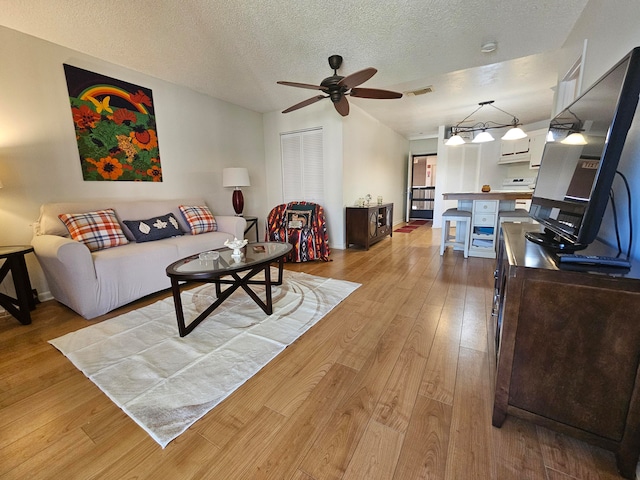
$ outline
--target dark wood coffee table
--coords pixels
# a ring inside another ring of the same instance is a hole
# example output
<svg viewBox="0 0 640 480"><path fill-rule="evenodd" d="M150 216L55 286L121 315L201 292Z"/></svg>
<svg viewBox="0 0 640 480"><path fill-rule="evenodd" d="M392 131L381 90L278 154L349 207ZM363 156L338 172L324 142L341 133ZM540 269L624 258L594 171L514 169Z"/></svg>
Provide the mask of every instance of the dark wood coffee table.
<svg viewBox="0 0 640 480"><path fill-rule="evenodd" d="M170 277L180 337L184 337L206 318L233 293L239 288L243 289L261 308L267 315L272 315L272 298L271 285L282 285L283 264L285 257L292 249L291 244L279 242L262 242L247 244L242 250L243 254L241 259L232 259L232 250L225 248L214 250L220 257L216 260L200 260L200 254L190 256L173 263L167 267L166 273ZM207 283L215 283L217 300L186 326L181 299L181 285L191 281ZM255 292L251 289L250 285L265 285L266 301L262 301ZM271 281L270 265L278 261L278 278L275 282ZM252 280L259 272L264 272L264 280ZM223 292L220 285L230 285Z"/></svg>

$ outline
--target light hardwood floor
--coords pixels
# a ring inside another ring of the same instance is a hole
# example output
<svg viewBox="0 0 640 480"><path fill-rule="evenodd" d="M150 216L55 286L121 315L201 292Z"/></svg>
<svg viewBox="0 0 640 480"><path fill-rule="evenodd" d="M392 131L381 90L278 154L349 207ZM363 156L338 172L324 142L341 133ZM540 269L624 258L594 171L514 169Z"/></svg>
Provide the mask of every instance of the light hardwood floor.
<svg viewBox="0 0 640 480"><path fill-rule="evenodd" d="M163 450L47 341L86 326L88 322L54 301L44 302L33 312L33 325L23 326L11 317L0 317L0 479L281 479L306 480L513 479L618 479L613 454L514 418L508 418L501 430L491 426L493 370L489 360L487 334L492 298L494 260L462 257L461 253L448 250L442 258L438 253L439 231L424 226L409 234L397 233L366 250L332 251L332 262L288 265L289 269L359 282L360 288L236 392ZM101 321L169 295L165 292L97 319Z"/></svg>

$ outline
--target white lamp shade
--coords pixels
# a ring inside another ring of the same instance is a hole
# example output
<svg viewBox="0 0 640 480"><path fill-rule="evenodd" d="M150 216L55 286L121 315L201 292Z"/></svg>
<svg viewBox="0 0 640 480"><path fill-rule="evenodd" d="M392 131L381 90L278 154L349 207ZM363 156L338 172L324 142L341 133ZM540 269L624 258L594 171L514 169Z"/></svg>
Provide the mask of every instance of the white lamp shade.
<svg viewBox="0 0 640 480"><path fill-rule="evenodd" d="M237 168L224 168L222 178L223 187L243 187L251 185L247 168Z"/></svg>
<svg viewBox="0 0 640 480"><path fill-rule="evenodd" d="M482 131L482 132L475 136L475 137L472 141L472 143L481 143L490 142L495 140L493 137L490 133L486 131Z"/></svg>
<svg viewBox="0 0 640 480"><path fill-rule="evenodd" d="M508 130L505 134L505 135L501 137L504 140L516 140L521 139L527 137L527 134L521 129L517 127L513 127Z"/></svg>
<svg viewBox="0 0 640 480"><path fill-rule="evenodd" d="M445 142L445 145L452 146L457 146L466 143L464 139L460 136L460 135L456 134L452 136Z"/></svg>
<svg viewBox="0 0 640 480"><path fill-rule="evenodd" d="M586 139L585 138L582 134L578 132L574 132L561 141L561 143L571 145L586 145L587 143Z"/></svg>

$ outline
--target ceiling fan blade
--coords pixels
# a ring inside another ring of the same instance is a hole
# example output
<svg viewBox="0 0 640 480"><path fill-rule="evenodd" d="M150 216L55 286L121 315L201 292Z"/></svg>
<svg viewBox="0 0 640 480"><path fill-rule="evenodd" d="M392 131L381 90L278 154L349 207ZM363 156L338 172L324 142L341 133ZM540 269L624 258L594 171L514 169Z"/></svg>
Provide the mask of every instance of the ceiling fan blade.
<svg viewBox="0 0 640 480"><path fill-rule="evenodd" d="M325 90L325 87L310 84L293 82L283 81L278 81L277 84L296 87L301 88L312 89L321 90Z"/></svg>
<svg viewBox="0 0 640 480"><path fill-rule="evenodd" d="M338 102L334 102L334 106L338 113L343 116L347 116L349 113L349 104L347 98L343 95L339 101Z"/></svg>
<svg viewBox="0 0 640 480"><path fill-rule="evenodd" d="M400 98L404 95L402 93L386 90L379 89L361 88L353 88L349 94L355 97L377 99L395 99Z"/></svg>
<svg viewBox="0 0 640 480"><path fill-rule="evenodd" d="M370 67L360 71L354 73L345 77L338 82L338 85L346 87L348 90L359 85L370 79L377 71L375 68Z"/></svg>
<svg viewBox="0 0 640 480"><path fill-rule="evenodd" d="M287 113L312 104L318 101L328 97L321 95L320 95L308 99L292 106L282 111L284 112L281 113Z"/></svg>

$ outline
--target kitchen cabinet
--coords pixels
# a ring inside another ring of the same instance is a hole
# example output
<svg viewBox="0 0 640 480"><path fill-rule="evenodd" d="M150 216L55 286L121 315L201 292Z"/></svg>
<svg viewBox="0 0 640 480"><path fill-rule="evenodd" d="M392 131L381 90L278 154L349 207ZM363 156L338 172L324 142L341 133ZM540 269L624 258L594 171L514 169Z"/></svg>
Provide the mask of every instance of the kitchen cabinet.
<svg viewBox="0 0 640 480"><path fill-rule="evenodd" d="M539 168L541 162L544 149L546 143L547 129L542 129L531 133L530 135L531 139L530 144L530 152L529 169L535 169Z"/></svg>
<svg viewBox="0 0 640 480"><path fill-rule="evenodd" d="M541 129L529 132L527 137L517 140L502 140L501 145L501 153L498 164L524 163L529 163L530 168L537 168L540 163L546 139L547 129Z"/></svg>
<svg viewBox="0 0 640 480"><path fill-rule="evenodd" d="M473 202L473 207L471 225L471 238L469 248L469 254L473 256L491 258L495 258L495 247L498 216L498 212L500 200L478 200Z"/></svg>
<svg viewBox="0 0 640 480"><path fill-rule="evenodd" d="M374 205L359 207L346 207L346 240L347 248L352 244L364 246L367 251L371 245L381 240L387 236L392 236L393 208L393 203Z"/></svg>
<svg viewBox="0 0 640 480"><path fill-rule="evenodd" d="M507 157L520 154L528 153L529 151L530 135L521 139L513 140L501 140L501 157Z"/></svg>
<svg viewBox="0 0 640 480"><path fill-rule="evenodd" d="M541 228L535 225L507 223L503 226L496 265L494 307L488 332L491 343L496 347L490 353L495 374L493 425L499 428L509 414L613 451L620 471L626 478L634 478L640 449L640 266L634 265L631 270L617 272L560 269L553 260L553 254L525 239L524 232ZM584 253L588 255L615 255L610 248L595 241Z"/></svg>

